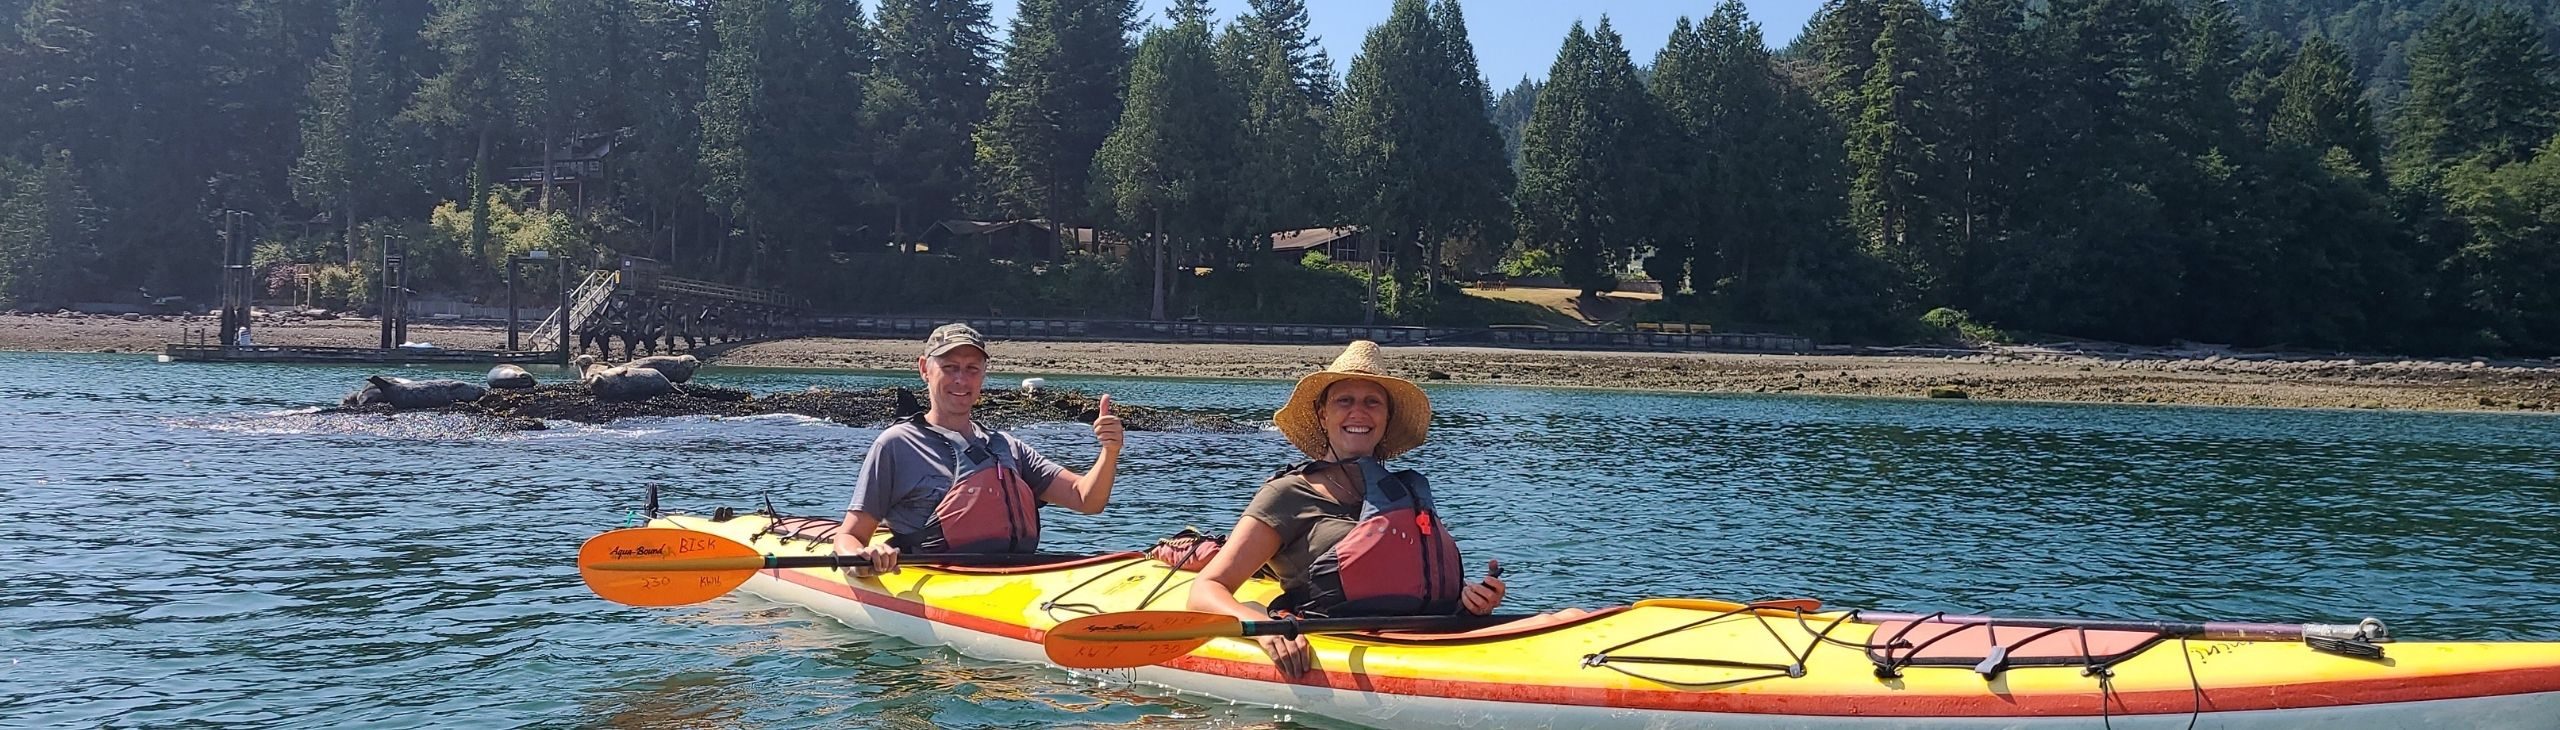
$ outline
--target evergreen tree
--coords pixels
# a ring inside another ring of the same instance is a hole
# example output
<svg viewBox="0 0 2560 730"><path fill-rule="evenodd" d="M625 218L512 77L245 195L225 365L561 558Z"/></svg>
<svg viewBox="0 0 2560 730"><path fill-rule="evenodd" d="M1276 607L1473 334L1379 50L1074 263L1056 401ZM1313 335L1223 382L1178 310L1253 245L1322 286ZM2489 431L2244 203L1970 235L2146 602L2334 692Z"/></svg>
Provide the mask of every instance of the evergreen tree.
<svg viewBox="0 0 2560 730"><path fill-rule="evenodd" d="M1617 34L1606 17L1588 34L1577 23L1566 39L1524 136L1519 194L1520 229L1528 242L1556 249L1566 280L1588 297L1615 288L1621 263L1656 232L1648 219L1658 201L1658 180L1650 162L1618 151L1655 148L1659 144L1651 103Z"/></svg>
<svg viewBox="0 0 2560 730"><path fill-rule="evenodd" d="M709 204L732 227L754 237L765 227L763 220L778 186L770 169L777 164L768 148L755 142L776 135L777 96L765 89L763 79L780 77L784 72L778 66L789 58L785 51L788 16L784 0L719 0L715 6L717 43L707 63L704 99L700 109L703 194ZM726 265L726 234L719 254L714 255L714 266Z"/></svg>
<svg viewBox="0 0 2560 730"><path fill-rule="evenodd" d="M1940 152L1945 137L1940 84L1947 78L1939 21L1919 0L1884 0L1880 9L1881 25L1871 45L1873 57L1855 97L1839 103L1849 127L1848 156L1855 176L1851 191L1853 224L1867 245L1911 276L1909 296L1916 303L1935 304L1947 302L1962 288L1961 253L1940 232L1939 212L1950 198Z"/></svg>
<svg viewBox="0 0 2560 730"><path fill-rule="evenodd" d="M1148 231L1147 241L1154 258L1150 318L1166 317L1166 267L1184 261L1178 242L1198 240L1224 233L1231 204L1232 164L1239 121L1234 98L1220 76L1204 11L1196 6L1175 15L1173 26L1148 31L1133 62L1123 115L1096 160L1098 194L1104 195L1125 229Z"/></svg>
<svg viewBox="0 0 2560 730"><path fill-rule="evenodd" d="M1301 86L1295 68L1281 45L1266 45L1239 76L1231 77L1231 84L1243 90L1243 122L1244 170L1252 172L1236 180L1246 213L1239 224L1251 235L1340 223L1332 218L1331 157L1326 149L1321 118ZM1266 247L1257 242L1255 251Z"/></svg>
<svg viewBox="0 0 2560 730"><path fill-rule="evenodd" d="M1759 151L1770 161L1766 166L1750 168L1766 176L1770 204L1750 211L1748 230L1765 232L1765 242L1742 242L1733 285L1726 293L1727 308L1742 321L1779 324L1815 334L1854 335L1890 331L1894 324L1882 265L1857 244L1847 227L1849 174L1841 131L1815 95L1811 83L1782 71L1776 102L1768 109L1767 142Z"/></svg>
<svg viewBox="0 0 2560 730"><path fill-rule="evenodd" d="M393 162L400 146L394 121L407 90L401 87L386 38L385 20L378 12L382 4L373 0L349 0L338 11L340 26L327 57L314 72L302 107L301 152L290 170L292 190L301 204L330 213L344 229L341 244L348 262L357 257L356 225L367 215L390 212L377 207L388 193L408 186L397 182L403 174Z"/></svg>
<svg viewBox="0 0 2560 730"><path fill-rule="evenodd" d="M1520 154L1519 227L1525 243L1555 252L1570 284L1582 288L1585 296L1614 287L1614 280L1602 278L1615 269L1618 252L1605 248L1598 236L1584 234L1599 227L1596 200L1601 160L1591 152L1600 144L1597 122L1591 119L1593 68L1596 64L1594 41L1578 21L1565 38L1523 135Z"/></svg>
<svg viewBox="0 0 2560 730"><path fill-rule="evenodd" d="M0 161L0 303L17 304L30 302L53 306L67 305L85 289L98 252L92 202L77 180L77 170L68 151L50 150L43 155L43 166L27 171L13 162Z"/></svg>
<svg viewBox="0 0 2560 730"><path fill-rule="evenodd" d="M296 194L285 172L299 151L303 96L318 71L318 61L331 51L340 0L236 0L237 33L227 35L237 46L221 49L226 70L215 82L225 90L221 99L225 118L210 186L225 206L263 211L286 204Z"/></svg>
<svg viewBox="0 0 2560 730"><path fill-rule="evenodd" d="M2180 146L2191 97L2179 86L2184 76L2177 43L2186 21L2168 0L2096 0L2067 9L2041 27L2052 47L2060 81L2048 89L2052 102L2033 123L2054 135L2030 174L2040 181L2020 208L2035 213L2018 225L2018 239L1987 273L1985 309L2011 326L2153 341L2180 326L2181 283L2196 239L2169 217L2181 207L2163 201L2171 197L2183 202L2202 197L2194 178L2198 152Z"/></svg>
<svg viewBox="0 0 2560 730"><path fill-rule="evenodd" d="M1329 105L1336 92L1335 65L1322 45L1321 38L1313 34L1305 0L1248 0L1250 11L1230 26L1254 44L1251 52L1256 56L1276 50L1281 57L1291 83L1305 95L1308 107L1319 108Z"/></svg>
<svg viewBox="0 0 2560 730"><path fill-rule="evenodd" d="M2244 49L2246 33L2231 6L2226 3L2209 3L2197 6L2175 48L2188 112L2181 130L2182 145L2191 150L2215 150L2234 155L2245 145L2237 88L2247 69Z"/></svg>
<svg viewBox="0 0 2560 730"><path fill-rule="evenodd" d="M2320 35L2345 48L2354 68L2365 69L2372 77L2367 85L2372 101L2380 108L2394 108L2400 100L2398 81L2404 78L2411 64L2411 38L2447 7L2484 0L2229 0L2228 5L2252 27L2266 29L2294 42ZM2560 5L2522 0L2485 0L2527 15L2546 45L2560 46Z"/></svg>
<svg viewBox="0 0 2560 730"><path fill-rule="evenodd" d="M1365 227L1366 243L1375 250L1391 252L1430 235L1432 194L1427 186L1443 182L1433 177L1439 164L1426 151L1438 148L1431 136L1441 132L1430 110L1446 107L1433 104L1437 60L1436 31L1424 0L1395 0L1387 20L1367 33L1361 52L1354 58L1328 128L1343 178L1340 203L1347 218ZM1376 270L1373 266L1367 316L1374 320L1377 302Z"/></svg>
<svg viewBox="0 0 2560 730"><path fill-rule="evenodd" d="M642 143L619 146L617 166L621 208L643 226L646 241L636 251L687 269L710 270L714 257L704 251L710 247L713 214L704 196L707 161L704 145L705 86L713 53L718 47L719 24L712 4L695 0L633 0L631 15L631 45L623 50L630 76L621 114L631 125L631 138Z"/></svg>
<svg viewBox="0 0 2560 730"><path fill-rule="evenodd" d="M1820 70L1813 88L1816 97L1846 119L1845 111L1861 92L1876 55L1873 43L1885 30L1884 0L1824 0L1800 37L1801 42L1809 45L1809 54Z"/></svg>
<svg viewBox="0 0 2560 730"><path fill-rule="evenodd" d="M1421 264L1426 290L1433 292L1444 271L1452 267L1472 273L1491 268L1503 244L1513 238L1511 227L1514 174L1508 157L1504 155L1500 131L1488 115L1493 100L1482 74L1458 0L1438 0L1432 10L1434 50L1438 61L1425 67L1440 74L1432 85L1434 117L1428 121L1440 131L1429 139L1436 144L1428 159L1440 168L1431 174L1443 184L1429 188L1435 195L1424 227L1423 246L1411 260ZM1643 90L1639 83L1620 87L1622 94L1630 91L1638 97L1621 103L1644 105Z"/></svg>
<svg viewBox="0 0 2560 730"><path fill-rule="evenodd" d="M601 115L608 111L607 100L612 66L607 23L612 20L607 0L526 0L518 44L524 52L508 61L509 85L514 88L515 117L524 121L525 131L536 135L541 151L541 185L536 202L543 210L551 209L559 144L599 128Z"/></svg>
<svg viewBox="0 0 2560 730"><path fill-rule="evenodd" d="M1946 96L1947 146L1942 150L1953 198L1947 220L1962 277L1948 304L1969 310L1982 306L1984 278L1993 261L2007 254L2027 190L2027 172L2051 139L2034 123L2052 102L2049 90L2051 63L2037 37L2026 30L2031 11L2027 0L1957 0L1951 8Z"/></svg>
<svg viewBox="0 0 2560 730"><path fill-rule="evenodd" d="M1134 0L1025 0L1019 6L989 101L989 118L977 128L974 137L979 172L995 205L1010 214L1073 222L1083 218L1093 157L1111 132L1121 112L1121 91L1132 51L1128 37L1138 14Z"/></svg>
<svg viewBox="0 0 2560 730"><path fill-rule="evenodd" d="M974 151L968 132L985 118L992 50L987 0L883 0L878 13L880 62L866 93L866 118L875 135L873 165L876 197L892 209L891 232L899 244L913 242L932 221L957 214L959 198L970 189Z"/></svg>
<svg viewBox="0 0 2560 730"><path fill-rule="evenodd" d="M2492 167L2526 159L2560 127L2560 87L2555 87L2553 58L2520 12L2502 8L2483 9L2467 2L2449 5L2414 38L2409 54L2409 87L2397 119L2396 162L2412 180L2424 180L2451 163L2478 156Z"/></svg>
<svg viewBox="0 0 2560 730"><path fill-rule="evenodd" d="M794 59L785 109L787 151L799 160L793 185L801 192L800 205L814 232L793 241L766 241L796 272L821 259L870 226L859 205L875 198L874 166L862 144L871 137L864 124L866 80L872 73L876 48L860 0L795 0L792 15Z"/></svg>
<svg viewBox="0 0 2560 730"><path fill-rule="evenodd" d="M2302 46L2295 59L2275 81L2281 93L2269 125L2268 137L2275 145L2310 151L2318 157L2333 149L2343 151L2366 177L2380 173L2379 142L2372 128L2372 115L2364 102L2344 48L2316 36Z"/></svg>
<svg viewBox="0 0 2560 730"><path fill-rule="evenodd" d="M484 262L499 170L557 156L563 143L614 135L609 187L585 180L581 237L703 275L826 292L827 254L849 242L912 241L934 219L1006 211L1151 231L1159 209L1170 234L1143 254L1216 267L1269 250L1254 234L1319 225L1360 225L1396 271L1395 317L1430 322L1435 298L1405 295L1452 272L1481 270L1511 223L1532 224L1530 245L1575 244L1580 279L1601 286L1634 253L1675 293L1665 313L1826 335L1883 332L1925 306L1958 306L2001 326L2105 338L2477 351L2550 351L2546 210L2551 137L2560 130L2560 6L2502 0L1830 0L1790 50L1772 55L1737 1L1673 32L1652 69L1636 72L1587 31L1552 96L1534 81L1489 94L1454 0L1400 0L1337 90L1302 0L1256 0L1211 44L1206 0L1169 2L1190 54L1214 57L1217 105L1163 65L1158 112L1124 111L1134 0L1028 0L997 83L984 0L884 0L875 37L856 0L240 0L167 3L0 0L15 33L0 36L0 297L81 300L211 292L223 211L250 211L246 234L298 261L355 256L354 239L390 241L437 200L470 198ZM497 277L456 247L412 248L416 286L469 290ZM1213 158L1167 152L1207 138L1227 139ZM1527 135L1542 106L1571 113ZM1116 129L1118 161L1092 163Z"/></svg>
<svg viewBox="0 0 2560 730"><path fill-rule="evenodd" d="M2493 168L2477 157L2455 167L2447 175L2448 211L2472 236L2445 264L2457 282L2450 295L2478 327L2463 346L2501 350L2560 351L2560 291L2550 284L2560 280L2560 228L2551 224L2560 220L2560 141L2553 141L2531 160Z"/></svg>
<svg viewBox="0 0 2560 730"><path fill-rule="evenodd" d="M847 0L725 0L718 19L719 47L712 57L703 109L705 196L751 248L746 270L750 279L783 279L810 274L815 258L826 253L851 225L846 215L863 184L857 177L855 140L860 140L861 80L870 52L857 5Z"/></svg>
<svg viewBox="0 0 2560 730"><path fill-rule="evenodd" d="M1254 0L1253 11L1227 26L1218 48L1228 87L1241 95L1243 162L1234 183L1240 208L1235 223L1247 256L1268 250L1270 232L1340 224L1332 197L1332 157L1324 143L1321 106L1334 96L1331 62L1307 30L1308 21L1303 0Z"/></svg>
<svg viewBox="0 0 2560 730"><path fill-rule="evenodd" d="M68 168L61 176L93 201L98 281L116 285L112 296L123 296L137 286L161 292L203 291L218 250L209 221L221 206L252 203L241 176L226 168L228 144L248 144L237 116L223 113L246 72L236 54L246 47L246 22L236 5L212 3L137 4L112 0L34 0L21 18L22 66L11 69L31 117L23 121L29 138L17 140L18 154Z"/></svg>
<svg viewBox="0 0 2560 730"><path fill-rule="evenodd" d="M1537 95L1542 87L1541 83L1525 77L1519 82L1496 97L1491 112L1493 120L1502 135L1506 160L1516 168L1519 157L1522 133L1533 111Z"/></svg>
<svg viewBox="0 0 2560 730"><path fill-rule="evenodd" d="M1741 131L1732 125L1740 120L1718 120L1721 104L1714 88L1714 58L1705 38L1685 15L1677 20L1671 34L1652 64L1649 89L1663 115L1663 145L1658 158L1665 203L1656 217L1661 224L1651 256L1644 260L1648 275L1660 282L1666 301L1678 298L1686 283L1700 294L1711 294L1717 277L1717 251L1699 239L1711 232L1730 232L1729 221L1715 220L1726 197L1744 192L1718 176L1728 150L1711 143L1723 134Z"/></svg>
<svg viewBox="0 0 2560 730"><path fill-rule="evenodd" d="M1825 170L1819 158L1839 158L1840 146L1825 124L1809 124L1791 114L1821 115L1819 109L1790 107L1788 83L1780 78L1759 27L1739 0L1725 0L1694 30L1694 39L1667 48L1655 71L1656 90L1669 117L1686 129L1695 153L1687 187L1673 186L1686 205L1666 205L1667 210L1687 209L1693 218L1686 226L1697 235L1690 278L1700 294L1719 293L1728 311L1757 318L1770 315L1763 293L1791 263L1792 249L1827 244L1838 231L1839 212L1808 213L1822 208L1821 194L1807 187L1814 170ZM1807 152L1807 145L1828 148L1822 155Z"/></svg>
<svg viewBox="0 0 2560 730"><path fill-rule="evenodd" d="M2238 98L2247 62L2242 51L2244 32L2227 4L2196 5L2172 47L2174 74L2160 103L2173 104L2178 112L2163 119L2157 135L2184 164L2159 165L2148 188L2162 200L2161 219L2154 224L2174 237L2179 275L2177 329L2217 342L2244 341L2264 334L2249 334L2263 319L2233 314L2269 311L2257 297L2270 288L2259 260L2283 247L2284 223L2269 199L2281 191L2266 183L2263 133L2243 128Z"/></svg>
<svg viewBox="0 0 2560 730"><path fill-rule="evenodd" d="M424 35L443 60L440 71L423 82L404 114L421 125L462 132L472 144L468 191L471 218L470 255L473 262L486 263L490 219L489 200L494 186L493 145L518 130L515 76L507 72L521 54L516 26L524 9L516 3L505 0L440 0Z"/></svg>

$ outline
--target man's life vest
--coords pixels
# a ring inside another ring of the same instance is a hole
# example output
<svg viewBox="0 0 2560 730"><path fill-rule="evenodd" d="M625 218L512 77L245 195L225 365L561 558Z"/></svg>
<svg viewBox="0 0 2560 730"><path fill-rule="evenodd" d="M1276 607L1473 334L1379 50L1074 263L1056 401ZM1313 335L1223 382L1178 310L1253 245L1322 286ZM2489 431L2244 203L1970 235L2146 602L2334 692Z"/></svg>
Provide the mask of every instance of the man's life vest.
<svg viewBox="0 0 2560 730"><path fill-rule="evenodd" d="M1272 607L1312 617L1457 614L1463 589L1463 563L1456 543L1436 516L1427 479L1411 470L1391 473L1374 459L1357 460L1364 477L1364 492L1355 527L1333 545L1326 548L1299 585L1288 586ZM1321 465L1310 461L1283 473L1296 474Z"/></svg>
<svg viewBox="0 0 2560 730"><path fill-rule="evenodd" d="M963 437L958 443L925 424L920 413L906 422L944 450L951 460L953 481L922 530L915 534L894 534L890 543L909 552L1028 553L1037 551L1040 530L1038 490L1027 482L1003 435L990 432L988 441L982 444Z"/></svg>

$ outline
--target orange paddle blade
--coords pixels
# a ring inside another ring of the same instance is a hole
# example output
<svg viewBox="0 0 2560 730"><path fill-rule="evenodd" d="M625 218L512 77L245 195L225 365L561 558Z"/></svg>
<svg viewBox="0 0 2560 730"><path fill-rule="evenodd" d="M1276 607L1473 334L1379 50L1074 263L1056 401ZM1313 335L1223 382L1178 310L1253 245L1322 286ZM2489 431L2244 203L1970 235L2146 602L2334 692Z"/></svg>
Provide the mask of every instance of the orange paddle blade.
<svg viewBox="0 0 2560 730"><path fill-rule="evenodd" d="M1063 667L1085 669L1132 668L1162 663L1185 656L1214 637L1240 636L1244 624L1234 617L1208 613L1180 611L1136 611L1095 615L1067 621L1049 630L1044 638L1044 651L1051 661Z"/></svg>
<svg viewBox="0 0 2560 730"><path fill-rule="evenodd" d="M749 579L764 565L765 557L751 546L708 533L669 528L631 528L607 532L587 540L580 550L578 564L583 581L598 596L619 603L638 606L671 606L697 603L724 595Z"/></svg>

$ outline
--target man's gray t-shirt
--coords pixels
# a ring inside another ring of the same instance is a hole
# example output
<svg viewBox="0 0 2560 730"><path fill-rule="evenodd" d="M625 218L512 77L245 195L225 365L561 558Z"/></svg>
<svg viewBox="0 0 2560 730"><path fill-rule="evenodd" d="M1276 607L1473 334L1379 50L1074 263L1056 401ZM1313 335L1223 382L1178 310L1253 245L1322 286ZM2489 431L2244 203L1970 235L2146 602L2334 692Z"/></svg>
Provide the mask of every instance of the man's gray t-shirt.
<svg viewBox="0 0 2560 730"><path fill-rule="evenodd" d="M955 481L954 466L968 459L963 453L973 442L982 446L990 441L982 430L973 438L938 438L910 421L891 425L876 439L865 457L849 507L883 521L893 534L920 534ZM999 439L1010 452L1011 461L1035 493L1041 492L1065 469L1047 458L1023 441L1008 434Z"/></svg>

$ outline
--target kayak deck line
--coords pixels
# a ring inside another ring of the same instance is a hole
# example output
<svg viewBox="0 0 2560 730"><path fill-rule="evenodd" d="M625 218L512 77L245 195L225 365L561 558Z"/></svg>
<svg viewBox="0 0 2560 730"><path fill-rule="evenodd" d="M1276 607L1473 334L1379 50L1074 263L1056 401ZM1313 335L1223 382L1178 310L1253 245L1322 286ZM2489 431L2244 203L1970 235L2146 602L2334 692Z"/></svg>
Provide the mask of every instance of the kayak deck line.
<svg viewBox="0 0 2560 730"><path fill-rule="evenodd" d="M2410 717L2488 718L2489 726L2549 727L2560 714L2560 643L2399 643L2382 662L2317 653L2298 641L2155 640L2094 664L2046 665L2010 642L2008 623L1982 632L2013 646L2009 664L1987 675L1962 670L1973 665L1911 663L1902 677L1877 677L1869 651L1881 625L1855 611L1751 610L1716 620L1700 606L1735 604L1681 599L1612 607L1526 631L1485 635L1310 635L1318 670L1284 678L1249 640L1216 640L1162 665L1106 675L1244 702L1390 726L1444 726L1418 713L1458 707L1478 718L1588 717L1568 708L1659 713L1673 725L1710 724L1740 717L1795 718L1811 727L1878 719L1939 720L2198 716L2255 726L2283 726L2282 718L2343 718L2347 726L2393 726ZM876 579L857 579L823 569L767 570L750 580L745 589L921 643L951 645L978 657L1039 662L1046 627L1093 612L1181 608L1183 594L1165 589L1192 575L1126 552L1074 565L1003 575L971 575L930 566ZM1737 666L1670 666L1655 679L1593 670L1587 659L1606 650L1683 660L1728 660L1741 666L1790 665L1795 671L1745 678ZM668 515L659 524L754 539L775 524L742 516L722 522ZM767 544L782 553L832 553L832 544L786 534ZM1266 599L1277 587L1249 582L1247 600Z"/></svg>

